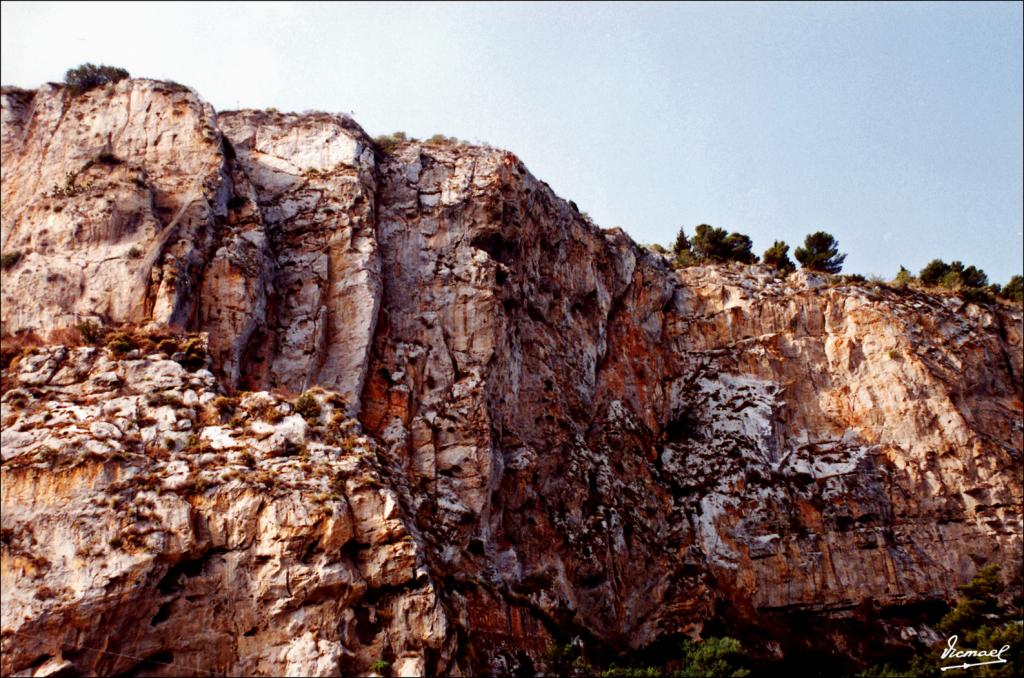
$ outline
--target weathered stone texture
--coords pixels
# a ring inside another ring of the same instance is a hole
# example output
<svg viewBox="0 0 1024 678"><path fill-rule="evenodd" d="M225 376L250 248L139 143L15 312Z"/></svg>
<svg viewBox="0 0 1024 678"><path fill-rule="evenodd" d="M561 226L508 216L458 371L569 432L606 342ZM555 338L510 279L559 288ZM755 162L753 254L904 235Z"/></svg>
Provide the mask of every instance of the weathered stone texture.
<svg viewBox="0 0 1024 678"><path fill-rule="evenodd" d="M163 356L114 359L103 348L46 348L17 359L5 376L17 388L4 394L3 672L51 671L68 661L83 672L113 673L133 667L127 655L234 673L323 675L363 669L381 658L403 673L509 671L572 631L625 651L677 633L698 635L709 620L751 630L761 652L788 653L787 622L794 614L825 626L871 612L947 598L985 562L1001 562L1014 591L1021 587L1024 359L1021 308L799 274L781 280L759 266L719 265L677 270L617 229L601 230L530 174L514 154L489 148L405 143L385 154L346 116L245 111L216 114L190 90L134 79L71 98L59 87L3 91L3 251L22 255L3 277L4 330L65 328L84 318L206 332L212 372L188 373ZM176 392L193 408L240 389L298 393L315 385L340 393L326 409L357 418L365 435L354 448L318 442L319 429L293 414L274 424L252 419L243 430L145 403L150 392ZM154 459L145 444L168 437L183 445L195 434L212 449ZM837 632L799 641L845 647L856 640ZM109 540L126 529L139 537L118 549ZM306 459L274 453L305 446ZM247 449L256 459L254 470L238 463ZM50 194L77 171L73 189ZM880 631L900 637L894 621Z"/></svg>

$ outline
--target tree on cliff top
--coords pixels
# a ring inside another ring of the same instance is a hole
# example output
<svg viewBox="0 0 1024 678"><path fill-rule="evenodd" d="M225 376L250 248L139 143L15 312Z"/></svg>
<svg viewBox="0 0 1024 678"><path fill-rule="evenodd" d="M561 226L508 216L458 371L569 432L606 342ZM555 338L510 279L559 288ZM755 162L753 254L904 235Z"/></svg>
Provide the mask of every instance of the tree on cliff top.
<svg viewBox="0 0 1024 678"><path fill-rule="evenodd" d="M683 227L680 227L676 237L676 239L672 249L673 254L677 256L686 251L690 251L691 245Z"/></svg>
<svg viewBox="0 0 1024 678"><path fill-rule="evenodd" d="M988 285L988 278L984 271L972 265L966 267L961 261L954 261L949 264L940 259L934 259L921 270L918 277L922 284L929 286L940 286L951 290L972 289L981 289Z"/></svg>
<svg viewBox="0 0 1024 678"><path fill-rule="evenodd" d="M803 246L796 249L794 255L803 268L814 271L836 274L841 271L846 255L839 253L838 243L832 235L826 232L819 231L806 236Z"/></svg>
<svg viewBox="0 0 1024 678"><path fill-rule="evenodd" d="M69 69L65 75L64 81L73 93L78 94L93 88L110 83L117 82L130 76L129 72L125 69L107 65L95 65L91 63L85 63L76 68Z"/></svg>
<svg viewBox="0 0 1024 678"><path fill-rule="evenodd" d="M1020 302L1024 301L1024 278L1020 275L1014 275L1007 284L1000 292L1000 296L1013 301Z"/></svg>
<svg viewBox="0 0 1024 678"><path fill-rule="evenodd" d="M701 261L738 261L744 263L754 263L758 259L751 251L752 243L748 236L736 232L728 233L723 229L700 223L696 228L694 237L690 241L692 253Z"/></svg>
<svg viewBox="0 0 1024 678"><path fill-rule="evenodd" d="M784 241L775 241L772 246L765 251L762 257L763 263L775 269L785 275L795 271L795 265L788 255L789 247Z"/></svg>

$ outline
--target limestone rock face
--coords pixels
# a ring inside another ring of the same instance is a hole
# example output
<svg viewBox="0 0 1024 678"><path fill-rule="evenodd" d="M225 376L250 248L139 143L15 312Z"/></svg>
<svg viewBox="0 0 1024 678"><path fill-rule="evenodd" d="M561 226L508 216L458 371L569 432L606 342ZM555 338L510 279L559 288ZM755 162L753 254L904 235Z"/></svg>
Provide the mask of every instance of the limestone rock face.
<svg viewBox="0 0 1024 678"><path fill-rule="evenodd" d="M363 672L383 656L408 662L422 672L427 655L443 671L455 647L436 590L424 563L422 547L405 528L397 497L382 481L373 442L358 434L358 422L344 421L345 437L327 442L314 440L308 423L273 395L255 392L236 404L227 423L217 413L214 376L204 369L190 374L179 364L158 356L113 360L96 348L54 348L20 359L18 381L33 386L8 390L3 396L3 674L67 662L86 674L114 674L133 669L181 675L200 669L235 675L332 675ZM323 418L332 414L325 401Z"/></svg>
<svg viewBox="0 0 1024 678"><path fill-rule="evenodd" d="M872 638L890 642L925 632L913 610L950 597L984 562L1001 562L1012 590L1021 591L1024 358L1021 308L799 274L781 280L759 266L721 265L676 270L618 230L600 230L504 150L407 142L384 154L347 116L246 111L216 114L191 91L151 81L128 80L72 98L57 86L3 92L3 251L20 255L3 271L3 330L67 328L84 319L204 333L208 371L162 353L117 355L111 348L50 346L24 352L3 371L3 672L35 675L71 666L84 673L181 673L186 667L245 674L327 675L363 671L380 659L401 675L527 671L548 644L579 634L620 652L722 626L767 657L818 649L865 658ZM313 387L320 413L294 413L299 392Z"/></svg>
<svg viewBox="0 0 1024 678"><path fill-rule="evenodd" d="M265 243L273 259L274 277L264 304L263 322L258 332L259 347L250 352L243 366L247 384L277 386L298 392L317 383L343 392L355 406L361 393L379 308L381 285L375 233L376 180L372 141L350 119L325 115L300 116L246 111L220 115L220 123L238 156L233 166L248 188L236 201L260 220ZM239 285L229 276L212 293L229 293ZM218 333L226 341L233 335L228 327Z"/></svg>

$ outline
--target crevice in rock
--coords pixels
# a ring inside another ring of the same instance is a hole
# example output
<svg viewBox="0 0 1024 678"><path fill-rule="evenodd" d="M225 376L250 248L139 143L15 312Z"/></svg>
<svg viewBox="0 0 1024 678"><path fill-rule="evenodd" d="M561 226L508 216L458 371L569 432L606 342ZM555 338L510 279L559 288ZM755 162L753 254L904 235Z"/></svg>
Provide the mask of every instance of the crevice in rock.
<svg viewBox="0 0 1024 678"><path fill-rule="evenodd" d="M156 587L161 594L168 595L181 590L180 578L193 578L202 574L207 563L216 556L227 552L226 548L218 547L209 550L197 557L182 560L171 566Z"/></svg>

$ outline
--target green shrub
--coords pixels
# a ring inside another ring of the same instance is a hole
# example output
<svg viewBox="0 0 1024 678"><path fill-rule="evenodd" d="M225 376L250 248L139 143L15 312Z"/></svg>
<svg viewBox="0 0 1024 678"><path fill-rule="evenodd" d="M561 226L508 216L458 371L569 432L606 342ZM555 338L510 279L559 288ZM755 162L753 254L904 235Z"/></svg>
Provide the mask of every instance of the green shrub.
<svg viewBox="0 0 1024 678"><path fill-rule="evenodd" d="M984 271L973 266L965 266L961 261L953 261L949 265L940 259L934 259L925 266L919 274L918 278L923 285L931 287L937 286L952 290L970 289L980 290L989 285L988 278Z"/></svg>
<svg viewBox="0 0 1024 678"><path fill-rule="evenodd" d="M212 405L221 417L229 416L234 413L239 403L238 398L223 396L218 396L213 400Z"/></svg>
<svg viewBox="0 0 1024 678"><path fill-rule="evenodd" d="M975 289L981 289L986 287L989 283L987 274L981 269L977 268L974 265L963 268L961 262L953 262L950 267L960 264L956 269L960 275L959 284L963 287Z"/></svg>
<svg viewBox="0 0 1024 678"><path fill-rule="evenodd" d="M134 339L130 334L122 332L117 332L110 337L107 342L107 348L111 350L115 355L121 356L137 348Z"/></svg>
<svg viewBox="0 0 1024 678"><path fill-rule="evenodd" d="M658 678L662 676L662 672L659 668L651 666L645 667L619 667L613 663L605 670L600 674L601 678Z"/></svg>
<svg viewBox="0 0 1024 678"><path fill-rule="evenodd" d="M775 269L785 275L794 272L797 268L788 255L789 247L784 241L775 241L772 246L765 251L762 258L763 263Z"/></svg>
<svg viewBox="0 0 1024 678"><path fill-rule="evenodd" d="M701 642L685 641L682 646L681 667L671 675L675 678L706 677L729 677L740 678L751 673L745 665L750 659L739 641L729 637L719 638L711 637Z"/></svg>
<svg viewBox="0 0 1024 678"><path fill-rule="evenodd" d="M183 354L175 360L189 371L194 371L200 369L206 365L207 354L206 347L201 338L197 337L190 337L178 344L179 352Z"/></svg>
<svg viewBox="0 0 1024 678"><path fill-rule="evenodd" d="M63 186L54 184L50 194L51 197L71 197L80 193L81 189L76 184L77 176L78 172L68 172L65 176L65 180Z"/></svg>
<svg viewBox="0 0 1024 678"><path fill-rule="evenodd" d="M1024 278L1020 275L1014 275L1007 284L999 291L999 296L1012 301L1020 302L1024 301Z"/></svg>
<svg viewBox="0 0 1024 678"><path fill-rule="evenodd" d="M950 266L940 259L933 259L919 272L918 278L923 285L928 286L934 286L938 285L940 280L950 271Z"/></svg>
<svg viewBox="0 0 1024 678"><path fill-rule="evenodd" d="M169 406L176 409L184 407L183 399L175 394L163 392L150 394L147 398L147 402L150 406L155 407ZM170 438L166 440L168 447L173 447L174 441Z"/></svg>
<svg viewBox="0 0 1024 678"><path fill-rule="evenodd" d="M0 267L4 270L8 270L12 268L20 261L22 256L19 251L11 251L2 254L0 257Z"/></svg>
<svg viewBox="0 0 1024 678"><path fill-rule="evenodd" d="M168 90L172 92L189 92L192 90L190 88L177 82L173 80L164 80L163 83Z"/></svg>
<svg viewBox="0 0 1024 678"><path fill-rule="evenodd" d="M66 72L64 80L73 94L79 94L96 87L110 83L117 82L130 76L127 70L107 65L98 66L91 63L85 63Z"/></svg>
<svg viewBox="0 0 1024 678"><path fill-rule="evenodd" d="M542 654L541 659L546 674L558 676L585 676L592 675L593 669L580 654L580 650L574 643L567 643L563 645L553 644L548 646Z"/></svg>
<svg viewBox="0 0 1024 678"><path fill-rule="evenodd" d="M952 261L939 280L938 285L951 290L968 289L981 289L988 284L987 274L973 266L965 266L961 261Z"/></svg>
<svg viewBox="0 0 1024 678"><path fill-rule="evenodd" d="M399 131L391 134L378 136L374 140L379 150L385 153L389 153L398 147L410 140L403 131Z"/></svg>
<svg viewBox="0 0 1024 678"><path fill-rule="evenodd" d="M424 142L426 145L435 146L457 145L462 142L456 137L449 137L441 133L433 135Z"/></svg>
<svg viewBox="0 0 1024 678"><path fill-rule="evenodd" d="M77 323L75 327L81 335L84 342L94 345L100 342L103 338L104 332L102 327L95 321L84 320Z"/></svg>
<svg viewBox="0 0 1024 678"><path fill-rule="evenodd" d="M686 268L692 266L698 265L702 262L691 250L684 250L675 257L673 264L676 268Z"/></svg>
<svg viewBox="0 0 1024 678"><path fill-rule="evenodd" d="M370 664L369 668L370 672L375 673L382 674L390 668L391 663L385 660L377 660Z"/></svg>
<svg viewBox="0 0 1024 678"><path fill-rule="evenodd" d="M321 413L321 407L315 396L309 392L305 392L293 404L294 411L308 421L315 422L319 417Z"/></svg>
<svg viewBox="0 0 1024 678"><path fill-rule="evenodd" d="M1018 675L1018 668L1024 660L1024 626L1020 623L1021 609L1003 604L999 599L1005 588L998 564L991 564L981 568L970 582L959 587L960 595L958 602L934 627L946 637L934 645L925 653L918 653L909 664L905 662L894 665L887 663L874 666L858 675L865 676L946 676L940 668L962 660L943 658L941 653L949 647L949 638L956 634L958 650L986 651L1010 646L1001 656L1007 663L973 667L970 675L985 678L1007 678Z"/></svg>
<svg viewBox="0 0 1024 678"><path fill-rule="evenodd" d="M908 270L904 267L900 265L900 269L893 281L893 285L900 289L906 289L914 279Z"/></svg>
<svg viewBox="0 0 1024 678"><path fill-rule="evenodd" d="M832 235L822 231L819 231L806 236L803 246L796 249L794 255L803 268L814 271L836 274L841 271L846 255L839 253L838 243Z"/></svg>
<svg viewBox="0 0 1024 678"><path fill-rule="evenodd" d="M963 301L979 304L989 304L994 303L995 299L993 295L986 289L968 288L961 288L959 291L960 296L965 300Z"/></svg>

